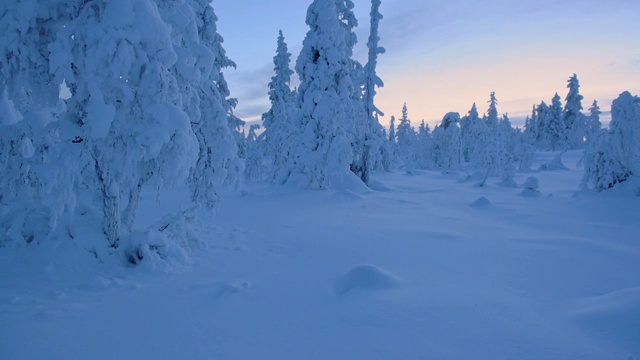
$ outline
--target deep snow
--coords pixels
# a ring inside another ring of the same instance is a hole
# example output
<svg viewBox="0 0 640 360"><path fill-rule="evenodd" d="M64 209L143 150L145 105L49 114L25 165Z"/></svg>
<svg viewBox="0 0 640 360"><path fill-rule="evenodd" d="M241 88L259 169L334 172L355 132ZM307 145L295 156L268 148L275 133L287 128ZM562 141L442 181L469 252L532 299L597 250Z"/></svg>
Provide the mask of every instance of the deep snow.
<svg viewBox="0 0 640 360"><path fill-rule="evenodd" d="M17 248L0 248L0 359L604 359L640 359L640 198L612 192L599 194L579 191L581 171L575 168L581 152L568 152L562 159L569 169L518 174L515 179L519 187L499 186L500 179L491 178L483 188L465 174L422 171L410 176L400 172L374 174L375 191L354 188L329 191L305 191L248 183L241 194L227 196L217 215L202 215L203 248L173 259L168 265L147 258L137 267L125 266L122 258L89 253L84 243L56 242ZM179 190L158 200L151 190L142 196L139 225L146 225L166 214L191 206ZM538 191L521 187L530 176L539 178ZM540 153L536 163L550 162L555 154Z"/></svg>

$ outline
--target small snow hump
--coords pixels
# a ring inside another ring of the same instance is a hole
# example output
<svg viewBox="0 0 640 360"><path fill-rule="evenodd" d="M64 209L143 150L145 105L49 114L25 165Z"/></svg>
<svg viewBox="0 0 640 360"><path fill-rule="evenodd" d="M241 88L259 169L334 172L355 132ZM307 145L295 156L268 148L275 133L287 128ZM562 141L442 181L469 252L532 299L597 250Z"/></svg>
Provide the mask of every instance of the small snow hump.
<svg viewBox="0 0 640 360"><path fill-rule="evenodd" d="M524 189L529 190L535 191L538 190L539 186L539 181L537 177L529 177L524 183L523 185Z"/></svg>
<svg viewBox="0 0 640 360"><path fill-rule="evenodd" d="M490 200L483 196L479 198L470 204L469 206L477 208L490 206L491 204Z"/></svg>
<svg viewBox="0 0 640 360"><path fill-rule="evenodd" d="M523 187L523 189L520 195L526 197L539 197L540 193L538 189L539 187L539 181L537 177L530 177L524 182Z"/></svg>
<svg viewBox="0 0 640 360"><path fill-rule="evenodd" d="M354 289L361 289L378 290L398 287L401 281L394 275L374 265L360 265L355 267L354 267L343 276L339 280L336 284L335 290L338 295L343 295Z"/></svg>

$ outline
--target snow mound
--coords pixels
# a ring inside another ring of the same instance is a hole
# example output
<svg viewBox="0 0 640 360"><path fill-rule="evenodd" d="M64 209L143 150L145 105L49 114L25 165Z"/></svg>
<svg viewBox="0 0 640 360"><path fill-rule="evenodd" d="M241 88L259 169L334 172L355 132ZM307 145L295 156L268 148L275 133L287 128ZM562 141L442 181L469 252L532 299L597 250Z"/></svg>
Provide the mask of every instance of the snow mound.
<svg viewBox="0 0 640 360"><path fill-rule="evenodd" d="M348 271L337 283L335 289L337 294L341 295L345 294L353 289L360 289L379 290L397 287L400 283L400 280L394 275L374 265L359 265Z"/></svg>
<svg viewBox="0 0 640 360"><path fill-rule="evenodd" d="M215 294L217 298L226 294L238 294L244 292L248 290L252 287L252 283L245 281L237 282L223 283L217 284L215 288Z"/></svg>
<svg viewBox="0 0 640 360"><path fill-rule="evenodd" d="M538 190L539 186L539 179L536 177L530 177L524 182L523 187L528 190L534 190L532 191Z"/></svg>
<svg viewBox="0 0 640 360"><path fill-rule="evenodd" d="M539 187L539 181L537 177L530 177L524 182L523 187L524 188L520 194L523 196L530 197L536 197L540 196L540 192L538 191Z"/></svg>
<svg viewBox="0 0 640 360"><path fill-rule="evenodd" d="M389 187L380 181L376 179L370 179L370 181L369 186L371 190L382 192L391 192L393 189Z"/></svg>
<svg viewBox="0 0 640 360"><path fill-rule="evenodd" d="M580 317L587 318L594 318L598 317L605 318L612 320L616 317L622 318L635 319L636 324L640 329L640 287L628 288L612 292L604 295L586 298L581 300L574 314Z"/></svg>
<svg viewBox="0 0 640 360"><path fill-rule="evenodd" d="M570 170L563 164L562 160L562 156L568 151L566 149L555 156L551 161L544 163L539 167L539 171L545 171L566 170Z"/></svg>
<svg viewBox="0 0 640 360"><path fill-rule="evenodd" d="M483 196L483 197L478 198L476 201L472 202L469 206L477 208L486 207L491 205L491 204L490 200Z"/></svg>
<svg viewBox="0 0 640 360"><path fill-rule="evenodd" d="M577 321L587 327L597 332L605 334L615 337L618 341L627 343L632 348L640 350L637 340L640 327L640 287L635 287L618 290L604 295L581 299L572 314Z"/></svg>

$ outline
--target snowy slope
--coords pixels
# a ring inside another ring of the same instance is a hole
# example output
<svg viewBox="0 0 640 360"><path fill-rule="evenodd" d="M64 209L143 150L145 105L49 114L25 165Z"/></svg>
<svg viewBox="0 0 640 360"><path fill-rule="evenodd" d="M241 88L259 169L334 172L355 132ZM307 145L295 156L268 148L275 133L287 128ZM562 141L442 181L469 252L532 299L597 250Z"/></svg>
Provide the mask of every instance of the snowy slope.
<svg viewBox="0 0 640 360"><path fill-rule="evenodd" d="M461 183L462 173L420 172L412 177L399 172L374 174L377 192L364 189L312 192L249 183L242 194L227 197L218 215L201 217L208 246L204 251L192 251L189 263L175 262L166 267L143 262L138 268L121 266L121 259L107 257L100 263L80 245L55 243L23 248L0 248L0 359L621 359L640 359L640 198L610 193L596 194L577 191L582 172L575 167L581 153L569 151L563 160L570 169L517 175L516 182L521 185L530 176L539 177L539 193L497 185L498 179L490 179L486 187L476 187L474 179ZM141 224L190 205L178 191L157 201L154 193L145 193L141 207ZM554 154L541 153L538 161L549 161Z"/></svg>

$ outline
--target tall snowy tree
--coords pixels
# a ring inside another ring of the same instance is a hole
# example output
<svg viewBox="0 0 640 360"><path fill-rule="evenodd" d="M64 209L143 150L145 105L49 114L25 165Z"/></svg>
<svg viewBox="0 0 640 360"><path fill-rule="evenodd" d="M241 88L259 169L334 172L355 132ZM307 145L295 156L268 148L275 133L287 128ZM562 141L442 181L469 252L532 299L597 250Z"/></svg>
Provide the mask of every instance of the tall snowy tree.
<svg viewBox="0 0 640 360"><path fill-rule="evenodd" d="M498 175L502 173L508 162L508 157L506 151L506 140L500 126L500 122L498 115L497 105L498 101L494 92L490 94L489 107L485 116L485 127L483 132L480 137L481 141L480 145L475 149L479 152L477 156L476 165L486 169L489 174Z"/></svg>
<svg viewBox="0 0 640 360"><path fill-rule="evenodd" d="M587 143L592 142L598 135L602 130L602 125L600 119L601 111L599 106L597 100L594 101L589 109L589 115L586 120L586 133Z"/></svg>
<svg viewBox="0 0 640 360"><path fill-rule="evenodd" d="M65 127L79 149L80 161L88 161L84 180L90 189L98 189L96 194L102 208L104 232L111 246L117 247L122 233L130 231L134 220L142 185L154 178L165 184L178 183L187 177L197 155L197 140L192 133L189 118L180 107L175 78L168 69L178 60L172 45L170 30L162 20L155 4L148 0L95 0L84 4L78 15L59 32L56 42L51 45L51 67L59 84L64 80L69 85L71 96L67 103Z"/></svg>
<svg viewBox="0 0 640 360"><path fill-rule="evenodd" d="M199 153L197 166L191 169L189 182L192 198L196 203L210 209L215 207L220 200L217 191L220 186L239 181L242 167L239 157L238 145L244 146L244 137L236 130L244 123L232 115L236 100L228 98L230 94L222 69L236 66L227 56L222 45L223 39L217 32L217 18L209 0L155 0L163 20L171 27L171 38L178 61L169 69L175 77L180 91L181 107L189 117L192 129L198 138Z"/></svg>
<svg viewBox="0 0 640 360"><path fill-rule="evenodd" d="M402 109L402 116L399 123L396 136L397 138L397 146L400 157L404 162L406 173L412 173L415 171L417 164L416 141L416 135L415 131L411 125L411 122L408 116L408 112L406 102Z"/></svg>
<svg viewBox="0 0 640 360"><path fill-rule="evenodd" d="M531 115L526 119L524 132L528 135L528 138L532 140L536 146L540 140L541 133L539 116L537 111L537 107L534 103Z"/></svg>
<svg viewBox="0 0 640 360"><path fill-rule="evenodd" d="M513 162L515 159L515 131L512 126L509 118L508 114L504 114L499 123L499 132L502 139L503 145L505 149L506 162Z"/></svg>
<svg viewBox="0 0 640 360"><path fill-rule="evenodd" d="M389 150L388 165L388 170L395 168L399 156L397 144L396 120L395 116L391 116L390 121L389 128L387 136L387 146Z"/></svg>
<svg viewBox="0 0 640 360"><path fill-rule="evenodd" d="M514 154L515 158L518 163L518 170L525 172L530 171L534 159L536 142L534 132L522 131L521 129L517 129L514 134Z"/></svg>
<svg viewBox="0 0 640 360"><path fill-rule="evenodd" d="M497 126L499 122L497 106L498 100L497 100L495 92L491 92L490 97L489 103L489 107L487 111L486 121L490 127Z"/></svg>
<svg viewBox="0 0 640 360"><path fill-rule="evenodd" d="M336 6L335 0L315 0L308 8L306 22L310 28L303 42L303 47L296 63L296 69L301 81L298 91L298 100L301 111L298 116L298 125L302 131L296 142L296 155L293 159L293 173L289 181L301 182L309 189L330 189L332 182L339 182L349 174L353 158L350 133L355 125L352 116L355 112L353 97L355 92L351 74L351 51L348 32Z"/></svg>
<svg viewBox="0 0 640 360"><path fill-rule="evenodd" d="M379 23L383 17L379 11L381 0L372 0L370 30L369 38L367 43L368 51L368 61L364 68L364 92L363 97L365 110L367 117L367 123L365 124L364 139L360 157L361 161L355 166L359 169L355 171L362 181L368 184L371 171L373 167L373 157L378 154L387 159L382 162L387 171L390 167L390 150L382 134L383 129L378 120L378 116L385 116L375 105L374 100L376 93L376 87L383 87L384 83L376 73L377 61L378 55L384 54L385 49L379 46L380 39L378 33Z"/></svg>
<svg viewBox="0 0 640 360"><path fill-rule="evenodd" d="M256 131L261 128L257 123L250 126L249 132L246 138L246 156L244 174L246 180L260 180L263 176L265 171L263 163L263 142L257 135Z"/></svg>
<svg viewBox="0 0 640 360"><path fill-rule="evenodd" d="M0 39L0 160L0 232L5 232L6 226L13 230L6 232L12 240L40 241L58 228L58 222L63 215L72 212L76 200L74 194L74 177L77 162L70 159L69 144L61 143L58 121L61 108L59 96L60 84L49 71L49 45L55 40L57 32L77 13L79 1L48 0L24 1L9 0L0 3L0 31L3 35ZM48 219L37 221L46 225L36 228L34 217L44 213Z"/></svg>
<svg viewBox="0 0 640 360"><path fill-rule="evenodd" d="M263 135L265 143L265 151L271 162L271 180L278 183L286 182L291 171L287 166L291 153L290 145L297 134L297 129L294 128L295 109L293 105L294 98L290 86L292 71L290 67L290 54L282 32L280 30L277 45L277 51L273 59L275 75L271 79L269 86L269 97L271 104L270 110L262 115L262 121L264 129Z"/></svg>
<svg viewBox="0 0 640 360"><path fill-rule="evenodd" d="M551 126L551 115L550 110L548 104L543 100L536 108L535 114L536 116L538 126L537 138L536 142L539 149L547 150L551 150L551 142L550 135L552 127Z"/></svg>
<svg viewBox="0 0 640 360"><path fill-rule="evenodd" d="M584 147L584 139L586 136L586 118L582 112L582 103L583 97L579 92L580 85L576 74L574 74L568 81L567 87L569 91L565 99L566 102L564 110L564 124L566 128L566 146L573 149L578 149Z"/></svg>
<svg viewBox="0 0 640 360"><path fill-rule="evenodd" d="M389 142L395 144L396 142L396 133L395 116L391 116L390 120L389 135Z"/></svg>
<svg viewBox="0 0 640 360"><path fill-rule="evenodd" d="M197 203L210 209L216 207L220 200L216 189L226 184L233 184L240 181L243 167L238 156L238 144L245 139L240 135L238 127L243 123L231 114L236 104L236 99L229 98L230 92L222 70L231 67L235 68L235 63L228 58L222 45L225 40L217 32L217 17L211 4L211 0L190 0L195 13L196 25L199 47L198 65L201 73L201 80L199 92L200 98L201 117L199 121L192 121L192 127L197 137L199 145L199 153L196 166L192 169L189 180L193 200Z"/></svg>
<svg viewBox="0 0 640 360"><path fill-rule="evenodd" d="M468 162L477 163L478 156L482 150L481 147L482 145L481 140L485 131L486 125L479 116L476 104L474 103L467 115L460 120L460 124L463 160Z"/></svg>
<svg viewBox="0 0 640 360"><path fill-rule="evenodd" d="M564 121L564 113L560 96L556 93L552 100L547 119L546 135L550 145L550 150L556 151L567 147L568 145L567 127Z"/></svg>
<svg viewBox="0 0 640 360"><path fill-rule="evenodd" d="M427 169L432 169L435 165L433 161L431 151L432 153L433 143L431 131L429 125L423 119L420 125L417 136L417 149L416 147L418 165L420 168Z"/></svg>
<svg viewBox="0 0 640 360"><path fill-rule="evenodd" d="M433 132L433 159L436 166L442 169L451 169L459 165L460 165L462 159L461 134L459 123L461 119L459 113L451 112L445 115L440 125L435 128Z"/></svg>

